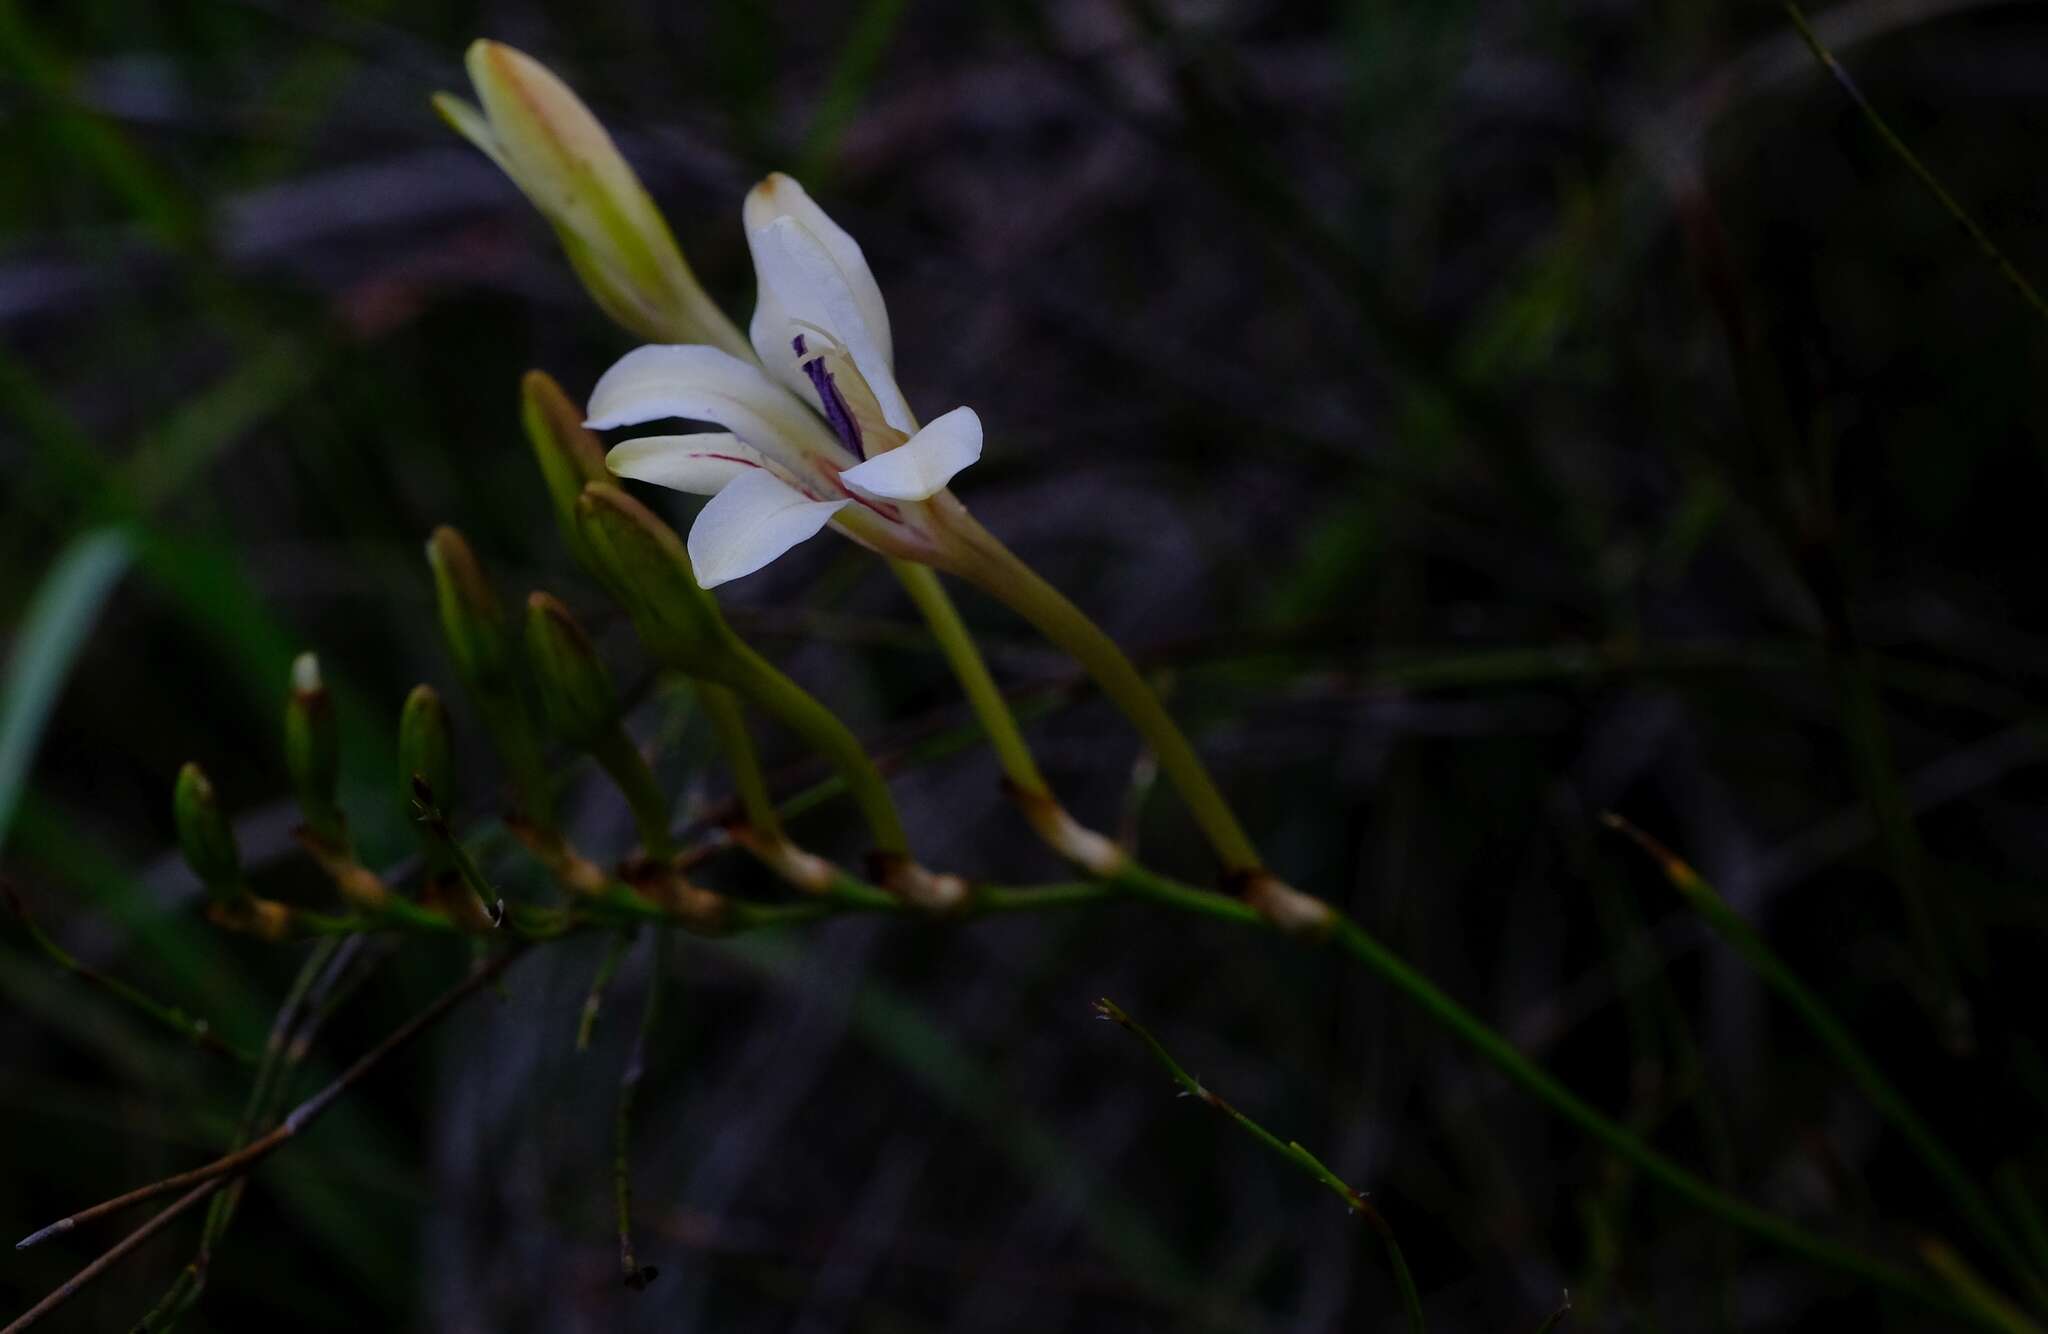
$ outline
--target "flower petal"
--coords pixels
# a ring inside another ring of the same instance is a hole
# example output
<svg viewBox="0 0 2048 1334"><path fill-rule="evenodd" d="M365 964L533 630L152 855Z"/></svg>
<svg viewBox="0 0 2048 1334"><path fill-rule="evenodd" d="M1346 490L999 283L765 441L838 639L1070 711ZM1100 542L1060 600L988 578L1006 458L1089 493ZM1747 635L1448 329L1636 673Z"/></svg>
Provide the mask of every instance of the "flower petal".
<svg viewBox="0 0 2048 1334"><path fill-rule="evenodd" d="M431 99L434 109L451 128L485 154L503 171L517 179L510 162L499 144L495 133L483 113L475 104L447 93L435 93Z"/></svg>
<svg viewBox="0 0 2048 1334"><path fill-rule="evenodd" d="M813 413L754 366L718 349L697 345L649 345L626 354L602 376L590 395L588 426L596 431L672 417L712 422L725 428L756 449L798 473L815 473L811 458L825 458L838 468L854 461Z"/></svg>
<svg viewBox="0 0 2048 1334"><path fill-rule="evenodd" d="M761 454L728 432L635 438L613 447L606 456L607 467L616 475L698 495L713 496L735 478L767 466Z"/></svg>
<svg viewBox="0 0 2048 1334"><path fill-rule="evenodd" d="M972 407L959 407L933 420L903 445L841 472L841 481L869 495L895 500L923 501L946 487L952 477L981 456L984 428Z"/></svg>
<svg viewBox="0 0 2048 1334"><path fill-rule="evenodd" d="M748 472L732 480L703 507L689 533L687 547L698 584L707 589L758 570L801 541L811 537L850 501L814 501L765 470Z"/></svg>
<svg viewBox="0 0 2048 1334"><path fill-rule="evenodd" d="M795 331L780 303L766 284L758 284L755 307L749 325L749 338L756 355L769 374L813 407L822 411L816 389L802 369L791 342Z"/></svg>
<svg viewBox="0 0 2048 1334"><path fill-rule="evenodd" d="M795 217L784 213L748 235L760 284L799 332L805 324L824 331L839 340L870 387L887 423L908 435L916 424L895 380L886 348L886 332L878 340L847 277L821 240Z"/></svg>
<svg viewBox="0 0 2048 1334"><path fill-rule="evenodd" d="M743 224L748 233L763 229L780 216L791 216L812 234L831 258L858 309L884 360L893 366L893 344L886 304L858 243L820 208L795 179L781 173L771 173L749 192L743 210ZM780 355L771 359L756 335L755 345L765 364L775 365L787 359L787 333L779 330L775 333Z"/></svg>

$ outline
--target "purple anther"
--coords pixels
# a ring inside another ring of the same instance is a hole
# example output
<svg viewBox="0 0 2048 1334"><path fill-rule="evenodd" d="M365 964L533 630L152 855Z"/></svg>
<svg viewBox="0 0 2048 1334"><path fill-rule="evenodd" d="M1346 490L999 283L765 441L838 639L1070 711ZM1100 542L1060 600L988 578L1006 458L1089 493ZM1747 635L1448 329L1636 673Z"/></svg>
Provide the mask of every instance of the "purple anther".
<svg viewBox="0 0 2048 1334"><path fill-rule="evenodd" d="M851 413L822 357L803 362L802 368L815 387L825 416L835 433L846 447L858 458L865 460L861 429ZM803 341L800 335L796 341L800 345Z"/></svg>

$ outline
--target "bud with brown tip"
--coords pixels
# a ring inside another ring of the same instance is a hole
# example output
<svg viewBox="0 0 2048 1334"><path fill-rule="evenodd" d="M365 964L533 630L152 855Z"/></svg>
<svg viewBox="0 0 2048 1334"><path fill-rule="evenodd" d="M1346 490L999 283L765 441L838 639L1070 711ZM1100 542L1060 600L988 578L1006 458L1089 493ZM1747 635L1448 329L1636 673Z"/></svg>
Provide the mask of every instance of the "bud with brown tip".
<svg viewBox="0 0 2048 1334"><path fill-rule="evenodd" d="M294 659L284 721L285 759L307 827L327 842L339 845L346 842L345 822L336 800L339 771L339 748L336 719L331 698L323 682L317 657L309 651Z"/></svg>

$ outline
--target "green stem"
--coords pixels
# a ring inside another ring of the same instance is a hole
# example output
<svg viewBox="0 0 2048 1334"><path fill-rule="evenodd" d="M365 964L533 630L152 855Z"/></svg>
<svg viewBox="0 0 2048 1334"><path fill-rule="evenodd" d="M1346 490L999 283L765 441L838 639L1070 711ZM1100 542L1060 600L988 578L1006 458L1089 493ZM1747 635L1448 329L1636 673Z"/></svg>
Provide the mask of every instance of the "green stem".
<svg viewBox="0 0 2048 1334"><path fill-rule="evenodd" d="M892 558L887 562L922 615L963 690L990 743L1003 773L1012 783L1030 794L1051 795L1004 697L990 673L976 643L934 570L916 563Z"/></svg>
<svg viewBox="0 0 2048 1334"><path fill-rule="evenodd" d="M0 882L11 908L33 943L58 967L99 988L162 1025L172 1029L196 1045L250 1067L258 1064L259 1056L218 1036L205 1021L193 1018L178 1007L159 1002L129 984L80 962L45 932L10 886Z"/></svg>
<svg viewBox="0 0 2048 1334"><path fill-rule="evenodd" d="M671 950L670 938L664 933L656 933L652 942L652 961L641 1021L620 1080L614 1118L614 1202L624 1284L640 1291L655 1277L655 1270L639 1265L632 1239L631 1212L630 1140L633 1114L666 981Z"/></svg>
<svg viewBox="0 0 2048 1334"><path fill-rule="evenodd" d="M1899 1131L1978 1233L2041 1302L2048 1305L2048 1286L2034 1269L2020 1243L2002 1221L1988 1196L1973 1182L1965 1168L1918 1115L1900 1091L1886 1079L1848 1029L1765 942L1761 935L1683 860L1618 816L1608 815L1606 822L1632 838L1659 863L1661 869L1689 906L1789 1004L1880 1113Z"/></svg>
<svg viewBox="0 0 2048 1334"><path fill-rule="evenodd" d="M264 1126L264 1117L282 1094L284 1073L290 1069L290 1036L306 1000L345 942L339 937L327 937L314 944L278 1009L229 1152L243 1148ZM179 1273L172 1285L135 1327L142 1332L169 1330L201 1297L212 1255L231 1223L244 1187L244 1178L235 1179L210 1201L197 1254Z"/></svg>
<svg viewBox="0 0 2048 1334"><path fill-rule="evenodd" d="M596 1021L602 1009L604 997L614 976L624 957L639 937L638 928L621 929L615 936L601 960L581 1010L574 1048L579 1053L587 1052Z"/></svg>
<svg viewBox="0 0 2048 1334"><path fill-rule="evenodd" d="M2036 1274L2048 1274L2048 1227L2030 1196L2027 1185L2014 1164L2005 1164L1993 1173L1993 1183L2036 1265Z"/></svg>
<svg viewBox="0 0 2048 1334"><path fill-rule="evenodd" d="M724 663L735 675L728 683L785 723L830 759L865 817L878 852L909 856L908 840L886 783L858 739L834 714L735 635Z"/></svg>
<svg viewBox="0 0 2048 1334"><path fill-rule="evenodd" d="M1990 1325L1981 1312L1964 1309L1943 1290L1856 1250L1813 1235L1797 1225L1727 1194L1670 1159L1566 1089L1499 1034L1349 919L1338 917L1328 939L1418 1005L1431 1020L1464 1042L1475 1054L1576 1127L1637 1167L1645 1176L1684 1201L1774 1247L1948 1312ZM979 889L963 908L961 918L1107 904L1128 896L1144 897L1180 911L1248 926L1271 927L1240 898L1199 889L1132 865L1109 881ZM682 924L657 905L627 898L580 903L570 908L513 908L506 926L522 939L545 940L588 929L617 929L641 920L669 926ZM787 904L730 903L726 930L737 932L791 928L853 911L904 913L912 910L878 890L860 900L839 897ZM360 917L328 918L299 913L294 920L307 933L349 932L394 925Z"/></svg>
<svg viewBox="0 0 2048 1334"><path fill-rule="evenodd" d="M1425 1327L1419 1294L1402 1252L1387 1222L1366 1196L1335 1175L1316 1156L1297 1141L1283 1141L1186 1072L1150 1032L1109 999L1095 1001L1097 1013L1119 1025L1139 1039L1186 1093L1216 1109L1261 1143L1299 1167L1345 1203L1346 1207L1362 1218L1383 1244L1400 1292L1409 1327L1413 1334L1421 1334Z"/></svg>
<svg viewBox="0 0 2048 1334"><path fill-rule="evenodd" d="M1155 753L1161 767L1230 871L1257 871L1261 865L1259 855L1190 742L1121 648L1076 606L961 510L947 517L959 531L969 550L958 571L1012 608L1083 665L1114 704L1128 716Z"/></svg>
<svg viewBox="0 0 2048 1334"><path fill-rule="evenodd" d="M477 688L473 693L486 728L506 768L521 813L536 827L552 833L558 827L548 767L524 703L515 695L489 695Z"/></svg>
<svg viewBox="0 0 2048 1334"><path fill-rule="evenodd" d="M1980 1277L1959 1254L1937 1238L1923 1238L1919 1245L1923 1260L1947 1283L1954 1294L1977 1314L1983 1322L2008 1334L2042 1334L2041 1328Z"/></svg>
<svg viewBox="0 0 2048 1334"><path fill-rule="evenodd" d="M720 746L731 769L742 810L750 826L768 837L780 837L781 821L768 788L755 746L746 725L739 701L728 687L701 680L695 682L698 697L716 732Z"/></svg>
<svg viewBox="0 0 2048 1334"><path fill-rule="evenodd" d="M646 760L622 727L615 727L592 743L590 752L628 801L645 854L651 858L663 861L674 854L669 826L670 804Z"/></svg>
<svg viewBox="0 0 2048 1334"><path fill-rule="evenodd" d="M1706 1212L1784 1250L1938 1307L1951 1307L1943 1296L1915 1277L1847 1247L1813 1235L1785 1219L1726 1194L1668 1158L1579 1098L1522 1054L1512 1043L1463 1007L1350 919L1339 917L1333 935L1335 943L1421 1007L1433 1019L1515 1083L1625 1159L1662 1187Z"/></svg>

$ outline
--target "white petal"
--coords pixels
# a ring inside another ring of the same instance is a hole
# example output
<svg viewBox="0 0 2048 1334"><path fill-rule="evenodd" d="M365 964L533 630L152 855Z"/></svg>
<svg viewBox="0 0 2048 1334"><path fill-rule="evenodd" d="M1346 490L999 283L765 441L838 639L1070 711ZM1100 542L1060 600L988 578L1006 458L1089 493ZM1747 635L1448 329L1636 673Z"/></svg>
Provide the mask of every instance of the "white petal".
<svg viewBox="0 0 2048 1334"><path fill-rule="evenodd" d="M848 500L814 501L766 471L751 471L733 480L707 502L690 530L686 546L699 584L708 589L760 569L793 546L817 533Z"/></svg>
<svg viewBox="0 0 2048 1334"><path fill-rule="evenodd" d="M764 283L758 288L755 308L749 325L749 337L757 357L770 375L797 394L815 409L822 410L816 388L802 369L792 343L793 337L801 331L794 328L774 294Z"/></svg>
<svg viewBox="0 0 2048 1334"><path fill-rule="evenodd" d="M615 475L698 495L714 495L735 478L764 467L766 462L758 452L728 432L634 438L611 448L605 461Z"/></svg>
<svg viewBox="0 0 2048 1334"><path fill-rule="evenodd" d="M749 234L766 227L779 216L790 216L800 223L818 240L837 268L884 360L893 365L892 335L885 303L859 244L821 209L795 179L781 173L772 173L750 191L743 209L743 225ZM764 353L763 362L775 364Z"/></svg>
<svg viewBox="0 0 2048 1334"><path fill-rule="evenodd" d="M487 155L497 166L516 181L517 176L484 114L475 104L447 93L436 93L432 99L432 105L445 122L461 136Z"/></svg>
<svg viewBox="0 0 2048 1334"><path fill-rule="evenodd" d="M602 376L590 395L588 427L599 430L673 417L712 422L727 429L758 450L801 472L812 470L803 455L823 456L843 465L852 459L817 416L755 367L719 349L698 345L649 345L626 354Z"/></svg>
<svg viewBox="0 0 2048 1334"><path fill-rule="evenodd" d="M785 214L748 234L760 286L772 296L792 325L812 325L827 332L843 344L864 379L868 382L887 422L908 435L914 428L914 420L896 383L886 349L886 331L878 341L847 278L820 239L795 217Z"/></svg>
<svg viewBox="0 0 2048 1334"><path fill-rule="evenodd" d="M903 445L841 472L841 481L875 497L908 501L924 500L944 489L953 476L980 457L983 444L983 427L973 408L959 407L933 420Z"/></svg>

